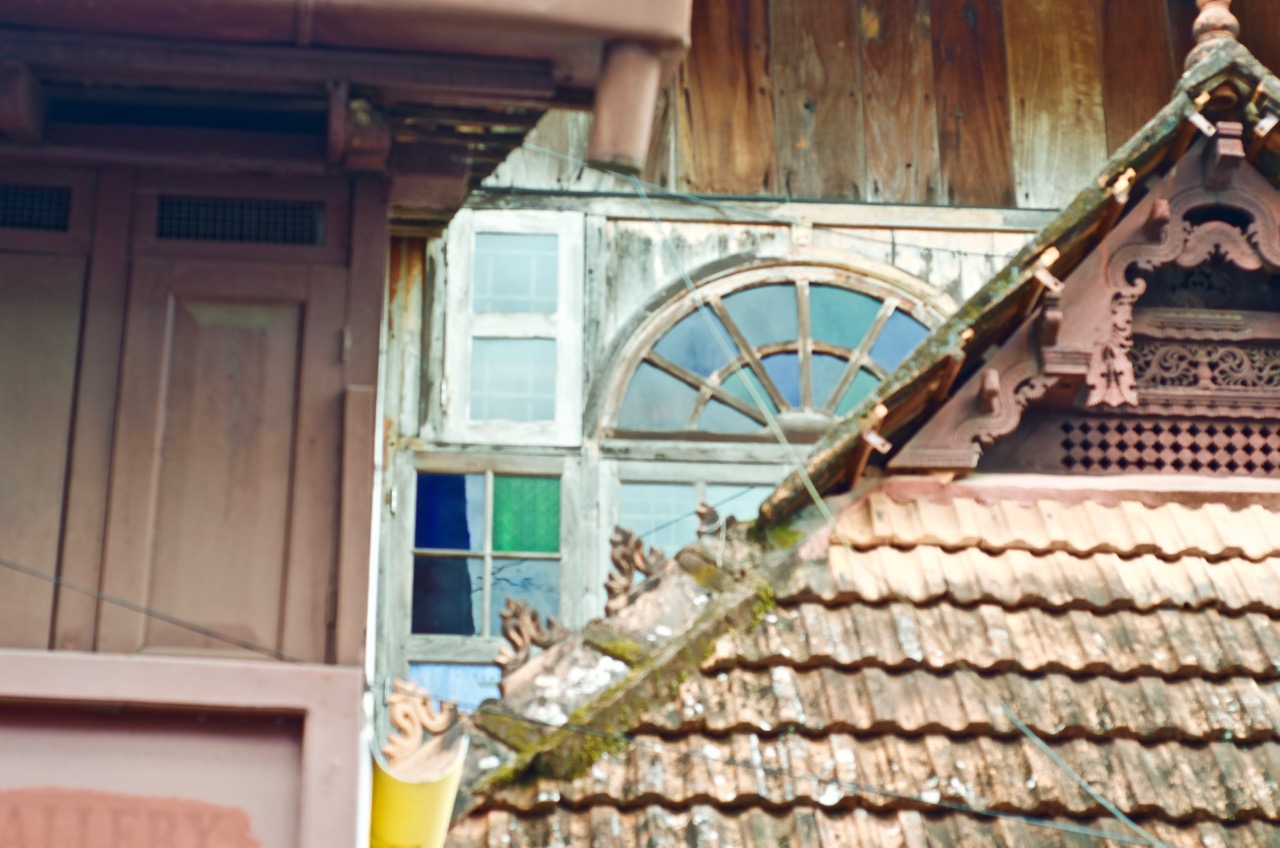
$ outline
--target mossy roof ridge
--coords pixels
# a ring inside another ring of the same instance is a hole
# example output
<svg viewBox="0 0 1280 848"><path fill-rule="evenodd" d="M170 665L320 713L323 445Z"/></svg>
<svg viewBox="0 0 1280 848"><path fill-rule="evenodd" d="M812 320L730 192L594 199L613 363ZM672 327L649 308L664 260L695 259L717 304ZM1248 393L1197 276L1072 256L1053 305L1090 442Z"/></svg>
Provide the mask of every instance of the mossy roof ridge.
<svg viewBox="0 0 1280 848"><path fill-rule="evenodd" d="M1223 39L1179 79L1170 101L1108 159L1096 179L1085 186L1063 212L1036 234L1011 260L932 333L859 407L833 426L821 438L805 463L805 472L821 493L839 480L852 451L866 434L881 422L881 407L892 409L918 391L944 359L962 351L967 363L981 356L993 340L1001 322L999 306L1023 295L1031 282L1036 263L1049 248L1056 248L1064 257L1076 252L1093 231L1113 195L1107 190L1126 170L1133 169L1140 181L1157 167L1175 143L1187 119L1199 109L1195 100L1228 80L1237 80L1280 104L1280 80L1234 39ZM808 504L809 495L799 472L792 472L761 505L758 524L762 530L785 522ZM1082 250L1070 267L1057 266L1058 277L1064 276L1088 253ZM969 330L973 335L966 345L963 339Z"/></svg>

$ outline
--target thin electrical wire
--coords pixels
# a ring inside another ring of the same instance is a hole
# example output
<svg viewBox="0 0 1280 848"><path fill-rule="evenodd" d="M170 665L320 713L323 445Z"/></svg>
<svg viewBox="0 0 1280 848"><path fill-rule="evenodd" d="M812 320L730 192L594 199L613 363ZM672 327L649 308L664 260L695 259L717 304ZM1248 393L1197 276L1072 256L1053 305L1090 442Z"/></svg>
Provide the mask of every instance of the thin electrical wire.
<svg viewBox="0 0 1280 848"><path fill-rule="evenodd" d="M837 520L813 482L795 448L788 439L754 380L742 379L753 401L765 417L770 431L791 457L792 464L812 501L830 530L832 540L843 545L851 557L856 559L856 554L845 538L837 532ZM1091 797L1117 819L1143 838L1154 848L1165 848L1162 843L1149 834L1095 789L1025 724L1017 720L1014 725L1052 762L1067 774ZM668 234L666 223L658 215L639 178L631 177L634 188L662 236L665 247L687 290L696 299L696 288ZM702 316L711 336L721 348L727 360L735 363L735 373L743 368L707 313L705 304L700 304L696 311ZM991 689L977 673L962 660L957 660L955 667L971 676L991 701L1012 717L1013 712ZM885 581L886 590L908 606L910 601Z"/></svg>
<svg viewBox="0 0 1280 848"><path fill-rule="evenodd" d="M1123 834L1006 811L993 810L919 795L861 782L825 777L757 763L716 756L693 750L684 750L680 756L784 778L795 781L807 780L824 789L829 788L867 795L875 795L983 817L1015 820L1031 826L1056 830L1124 844L1147 844L1147 840ZM656 743L646 744L645 740L633 734L610 732L575 723L556 724L498 708L497 704L490 702L481 705L476 711L552 730L560 730L648 749L657 753L667 753ZM792 734L783 734L781 738L788 738Z"/></svg>
<svg viewBox="0 0 1280 848"><path fill-rule="evenodd" d="M737 218L750 217L764 223L780 224L794 226L808 223L797 219L771 214L729 202L667 188L633 176L597 166L575 157L534 144L524 142L521 148L546 157L606 174L624 183L643 186L655 196L712 208ZM892 249L907 248L962 257L972 257L995 261L1003 257L995 251L976 251L914 243L893 238L882 239L827 225L810 225L814 231L828 233L838 238L874 244ZM783 198L779 198L779 202L788 202Z"/></svg>
<svg viewBox="0 0 1280 848"><path fill-rule="evenodd" d="M225 643L284 662L298 663L302 661L276 650L154 609L65 579L0 557L0 567L44 581L80 594L84 594L104 602L189 631Z"/></svg>

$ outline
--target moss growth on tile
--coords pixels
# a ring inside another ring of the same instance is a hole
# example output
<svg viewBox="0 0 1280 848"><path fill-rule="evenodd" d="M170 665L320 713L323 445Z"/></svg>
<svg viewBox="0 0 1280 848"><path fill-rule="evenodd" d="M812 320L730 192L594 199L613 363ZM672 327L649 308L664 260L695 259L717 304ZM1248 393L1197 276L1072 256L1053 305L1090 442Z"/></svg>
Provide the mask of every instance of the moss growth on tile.
<svg viewBox="0 0 1280 848"><path fill-rule="evenodd" d="M632 667L639 666L651 653L646 648L630 638L620 635L607 636L603 632L597 631L585 636L587 643L607 656L620 661Z"/></svg>

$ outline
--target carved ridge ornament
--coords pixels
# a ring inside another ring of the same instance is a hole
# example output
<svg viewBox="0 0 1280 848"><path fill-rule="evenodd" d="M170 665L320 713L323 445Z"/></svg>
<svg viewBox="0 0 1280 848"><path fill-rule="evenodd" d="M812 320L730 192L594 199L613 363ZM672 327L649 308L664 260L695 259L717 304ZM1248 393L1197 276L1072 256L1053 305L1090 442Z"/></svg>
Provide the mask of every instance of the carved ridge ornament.
<svg viewBox="0 0 1280 848"><path fill-rule="evenodd" d="M626 598L633 586L637 573L647 579L655 574L669 561L661 548L650 547L646 553L642 539L631 530L616 527L610 541L612 570L606 581L606 617L614 615L626 605Z"/></svg>
<svg viewBox="0 0 1280 848"><path fill-rule="evenodd" d="M503 635L510 644L500 649L494 662L501 667L504 678L529 660L534 646L545 650L568 635L568 631L553 617L548 616L544 626L540 615L526 602L508 598L505 607L500 613Z"/></svg>
<svg viewBox="0 0 1280 848"><path fill-rule="evenodd" d="M394 680L393 691L387 698L389 720L394 729L381 749L392 769L409 761L422 747L429 736L442 734L458 721L457 706L450 702L440 702L438 709L428 692L412 682Z"/></svg>

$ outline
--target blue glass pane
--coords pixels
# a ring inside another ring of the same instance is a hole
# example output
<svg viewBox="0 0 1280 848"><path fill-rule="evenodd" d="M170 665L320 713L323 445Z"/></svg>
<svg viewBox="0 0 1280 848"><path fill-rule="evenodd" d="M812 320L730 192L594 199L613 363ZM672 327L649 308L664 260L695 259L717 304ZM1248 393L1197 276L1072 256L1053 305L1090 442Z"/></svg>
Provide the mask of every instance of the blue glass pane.
<svg viewBox="0 0 1280 848"><path fill-rule="evenodd" d="M841 399L836 409L836 415L844 415L850 412L855 408L879 386L879 380L867 370L860 370Z"/></svg>
<svg viewBox="0 0 1280 848"><path fill-rule="evenodd" d="M794 341L798 335L796 292L793 285L771 285L746 290L727 296L723 302L731 317L751 345L758 346L778 342Z"/></svg>
<svg viewBox="0 0 1280 848"><path fill-rule="evenodd" d="M482 664L413 663L409 668L409 678L429 693L433 698L454 701L463 712L474 712L484 700L500 698L499 685L502 675L501 668L494 664Z"/></svg>
<svg viewBox="0 0 1280 848"><path fill-rule="evenodd" d="M850 349L857 348L870 328L882 304L878 299L860 293L828 286L812 285L809 290L811 335L814 339Z"/></svg>
<svg viewBox="0 0 1280 848"><path fill-rule="evenodd" d="M483 614L483 561L479 559L422 556L415 559L412 593L412 615L411 628L413 633L464 635L479 635Z"/></svg>
<svg viewBox="0 0 1280 848"><path fill-rule="evenodd" d="M708 401L699 419L699 428L708 431L726 433L754 433L760 431L763 426L750 418L729 406L713 399Z"/></svg>
<svg viewBox="0 0 1280 848"><path fill-rule="evenodd" d="M706 490L706 500L723 516L732 516L744 521L754 520L763 501L774 489L769 486L707 485Z"/></svg>
<svg viewBox="0 0 1280 848"><path fill-rule="evenodd" d="M687 425L697 393L695 389L648 363L642 363L637 370L627 390L618 418L618 426L625 428L644 430L669 430L684 429Z"/></svg>
<svg viewBox="0 0 1280 848"><path fill-rule="evenodd" d="M777 407L752 369L748 366L743 366L728 376L722 385L725 390L749 404L754 408L760 406L756 398L762 399L770 410L776 412ZM748 381L757 389L754 394L748 389Z"/></svg>
<svg viewBox="0 0 1280 848"><path fill-rule="evenodd" d="M700 376L707 376L727 365L726 349L736 357L738 350L720 320L710 308L703 306L681 320L655 344L653 350L661 356Z"/></svg>
<svg viewBox="0 0 1280 848"><path fill-rule="evenodd" d="M510 560L494 559L492 563L492 608L490 612L490 633L497 636L502 633L501 611L505 606L508 598L525 601L542 616L560 617L560 565L559 561L535 560Z"/></svg>
<svg viewBox="0 0 1280 848"><path fill-rule="evenodd" d="M470 420L511 420L516 421L553 420L555 416L556 368L556 343L554 339L537 339L474 338L470 366Z"/></svg>
<svg viewBox="0 0 1280 848"><path fill-rule="evenodd" d="M483 545L484 507L484 479L482 475L467 475L424 473L417 477L417 505L414 546L418 548L438 548L468 551L480 551Z"/></svg>
<svg viewBox="0 0 1280 848"><path fill-rule="evenodd" d="M640 535L647 547L654 546L663 548L665 552L672 555L695 539L698 521L694 511L696 506L694 486L686 484L647 483L622 483L620 496L619 525Z"/></svg>
<svg viewBox="0 0 1280 848"><path fill-rule="evenodd" d="M871 349L869 357L886 369L896 368L919 344L928 334L929 330L923 324L901 311L895 311L888 320L884 328Z"/></svg>
<svg viewBox="0 0 1280 848"><path fill-rule="evenodd" d="M800 408L800 374L798 353L782 353L762 358L762 364L766 372L789 405L794 408Z"/></svg>
<svg viewBox="0 0 1280 848"><path fill-rule="evenodd" d="M556 234L476 233L473 255L473 308L478 312L521 313L554 313L557 307L558 247Z"/></svg>
<svg viewBox="0 0 1280 848"><path fill-rule="evenodd" d="M822 408L832 399L832 395L840 379L845 372L849 364L847 360L826 354L814 354L811 359L812 396L815 407Z"/></svg>

